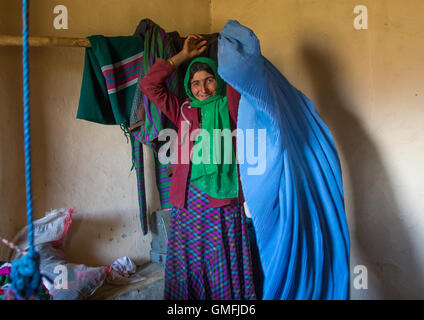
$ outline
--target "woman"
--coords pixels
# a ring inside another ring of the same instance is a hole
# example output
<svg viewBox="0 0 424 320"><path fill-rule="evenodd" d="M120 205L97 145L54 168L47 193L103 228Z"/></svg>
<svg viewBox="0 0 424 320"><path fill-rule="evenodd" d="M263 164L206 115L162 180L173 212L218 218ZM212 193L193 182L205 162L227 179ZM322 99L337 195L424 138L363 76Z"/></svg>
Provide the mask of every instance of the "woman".
<svg viewBox="0 0 424 320"><path fill-rule="evenodd" d="M178 127L178 133L170 192L170 201L173 206L169 232L168 249L165 268L165 299L256 299L253 281L248 231L243 205L244 202L236 159L235 140L232 139L230 154L223 152L224 158L216 155L217 139L213 135L213 129L233 131L236 127L238 103L241 96L218 76L216 63L208 58L198 58L192 61L187 70L184 80L185 89L188 97L184 102L166 88L165 82L181 64L201 54L206 48L206 42L200 35L191 35L185 40L183 50L168 60L158 59L140 83L141 91ZM191 156L198 153L201 160L208 159L212 161L195 161ZM203 132L211 138L211 143L207 144ZM195 135L203 129L201 137Z"/></svg>

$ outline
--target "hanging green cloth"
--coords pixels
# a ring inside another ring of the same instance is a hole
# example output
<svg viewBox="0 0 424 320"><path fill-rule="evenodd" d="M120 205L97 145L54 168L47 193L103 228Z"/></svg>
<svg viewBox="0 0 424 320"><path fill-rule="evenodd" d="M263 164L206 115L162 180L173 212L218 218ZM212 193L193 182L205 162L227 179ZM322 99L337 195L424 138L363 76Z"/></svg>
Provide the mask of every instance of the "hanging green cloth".
<svg viewBox="0 0 424 320"><path fill-rule="evenodd" d="M144 52L144 43L138 36L128 36L106 37L98 35L88 37L91 47L86 49L84 67L77 118L105 125L119 125L128 138L128 128L131 111L140 73L143 66ZM147 234L147 210L145 196L143 156L141 145L131 135L132 163L136 170L140 218L143 235Z"/></svg>
<svg viewBox="0 0 424 320"><path fill-rule="evenodd" d="M90 42L91 48L86 48L84 68L77 118L102 124L121 124L128 127L132 103L140 69L143 60L144 46L141 40L136 36L128 36L106 37L98 35L88 37Z"/></svg>
<svg viewBox="0 0 424 320"><path fill-rule="evenodd" d="M236 159L232 141L230 118L228 108L225 83L217 73L217 66L216 62L209 58L203 57L192 60L187 70L184 80L184 84L186 93L191 100L190 105L201 109L202 123L202 132L198 135L193 148L191 182L197 187L212 197L217 199L232 198L237 198L239 193L238 186L238 177ZM191 67L195 62L199 62L208 64L214 73L217 84L217 94L203 101L197 100L191 92L189 81L189 76Z"/></svg>

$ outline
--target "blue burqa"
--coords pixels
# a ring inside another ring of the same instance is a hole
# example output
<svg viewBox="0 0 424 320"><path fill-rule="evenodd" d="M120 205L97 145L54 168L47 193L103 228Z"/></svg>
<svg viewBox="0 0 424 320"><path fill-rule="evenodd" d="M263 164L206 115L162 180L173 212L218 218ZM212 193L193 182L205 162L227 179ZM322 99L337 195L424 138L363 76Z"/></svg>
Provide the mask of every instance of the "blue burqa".
<svg viewBox="0 0 424 320"><path fill-rule="evenodd" d="M283 75L261 54L259 41L253 32L236 21L228 21L219 36L218 49L219 75L241 94L238 115L237 127L242 130L242 135L238 135L238 157L242 186L246 202L252 217L264 277L263 290L263 299L349 299L349 235L345 212L341 169L338 154L330 130L318 115L312 102L301 92L291 85ZM256 146L254 154L259 155L256 165L252 165L252 145ZM254 141L249 141L248 129L254 129ZM259 129L266 129L266 135L259 133Z"/></svg>

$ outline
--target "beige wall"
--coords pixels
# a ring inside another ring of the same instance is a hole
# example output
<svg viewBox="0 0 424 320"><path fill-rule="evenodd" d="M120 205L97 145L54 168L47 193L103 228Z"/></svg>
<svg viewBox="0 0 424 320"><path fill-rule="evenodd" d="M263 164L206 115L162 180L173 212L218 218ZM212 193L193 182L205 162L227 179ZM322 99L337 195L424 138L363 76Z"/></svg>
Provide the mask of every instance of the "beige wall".
<svg viewBox="0 0 424 320"><path fill-rule="evenodd" d="M292 84L305 93L315 104L317 109L332 131L342 160L346 208L350 229L351 243L352 299L394 298L424 298L424 253L423 249L424 219L423 174L422 166L424 155L424 63L424 24L423 20L424 4L422 0L381 0L375 1L337 0L270 0L234 1L212 0L212 32L221 30L228 19L234 19L254 30L260 40L263 54L282 71ZM354 7L360 3L368 7L368 30L353 29ZM356 290L353 286L355 265L366 265L368 272L368 290Z"/></svg>
<svg viewBox="0 0 424 320"><path fill-rule="evenodd" d="M346 209L350 228L351 246L352 298L424 298L424 256L422 248L424 229L423 171L421 165L424 153L423 130L424 106L424 66L421 62L424 52L422 13L424 9L424 2L420 0L381 0L377 1L331 0L241 0L119 1L115 0L65 1L38 0L31 10L31 34L70 37L82 37L93 34L116 35L130 35L141 18L150 17L168 31L176 30L182 34L220 31L228 19L234 19L254 30L261 42L263 54L281 70L291 83L311 98L319 112L332 131L342 160ZM117 257L128 255L140 263L147 259L151 236L142 237L139 225L135 173L130 171L130 148L118 127L107 127L75 119L82 74L84 51L78 48L32 48L31 53L31 68L34 200L36 217L41 217L45 211L54 208L73 206L80 212L71 229L71 237L66 249L72 261L95 265L111 263ZM25 224L25 204L22 129L20 48L0 48L0 88L2 124L0 128L0 235L10 238ZM0 0L0 34L20 34L20 9L16 0ZM54 30L52 9L57 4L66 4L69 10L69 30ZM369 29L357 31L353 28L354 8L358 3L368 7ZM358 290L353 287L354 269L358 265L366 265L368 272L368 290ZM154 192L149 192L150 211L157 208L157 198Z"/></svg>
<svg viewBox="0 0 424 320"><path fill-rule="evenodd" d="M68 242L65 250L71 261L93 265L109 264L116 258L127 255L139 263L146 262L149 258L151 235L142 236L139 220L135 171L130 172L131 164L131 149L119 126L106 126L75 119L79 98L84 60L84 48L31 48L31 93L34 214L36 218L42 217L47 210L64 207L74 207L79 213L75 215ZM164 0L154 1L124 0L78 0L66 1L40 0L31 1L30 16L30 35L37 36L82 37L94 34L102 34L107 36L132 35L140 19L150 18L168 31L177 31L184 36L191 32L206 33L210 30L209 1L189 0L182 1ZM24 169L22 107L21 48L0 47L0 95L1 99L0 158L0 236L11 239L17 231L26 224L25 211ZM21 1L11 0L0 0L0 34L21 35ZM60 3L68 7L69 30L55 30L53 26L53 8ZM149 195L149 211L156 210L159 206L157 194L151 191ZM0 258L6 259L6 247L0 246ZM146 153L148 163L152 164L151 157Z"/></svg>

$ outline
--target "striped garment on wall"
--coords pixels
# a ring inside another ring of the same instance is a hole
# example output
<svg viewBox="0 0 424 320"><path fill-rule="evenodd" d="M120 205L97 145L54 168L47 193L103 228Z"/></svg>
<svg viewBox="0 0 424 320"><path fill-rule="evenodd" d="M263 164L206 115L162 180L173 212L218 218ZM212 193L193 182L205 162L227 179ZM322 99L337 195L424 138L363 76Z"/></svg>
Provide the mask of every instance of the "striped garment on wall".
<svg viewBox="0 0 424 320"><path fill-rule="evenodd" d="M109 95L117 92L128 87L137 83L139 72L143 59L144 51L121 61L108 65L102 67L101 69L106 81L107 89Z"/></svg>

